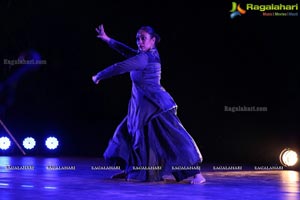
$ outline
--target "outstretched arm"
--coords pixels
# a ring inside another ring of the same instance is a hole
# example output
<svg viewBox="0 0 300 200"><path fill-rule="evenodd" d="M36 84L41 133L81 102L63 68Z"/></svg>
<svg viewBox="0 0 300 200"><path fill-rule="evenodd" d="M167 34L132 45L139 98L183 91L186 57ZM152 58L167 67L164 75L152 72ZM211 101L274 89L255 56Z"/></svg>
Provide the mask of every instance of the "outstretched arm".
<svg viewBox="0 0 300 200"><path fill-rule="evenodd" d="M142 53L121 62L119 62L110 66L99 72L91 78L95 84L98 84L100 80L106 79L111 77L114 76L122 74L128 72L136 70L143 70L147 65L148 61L148 57L146 53Z"/></svg>
<svg viewBox="0 0 300 200"><path fill-rule="evenodd" d="M115 50L125 57L128 58L129 58L136 55L137 54L137 50L135 50L130 47L129 47L126 45L111 38L105 33L103 24L102 24L97 28L96 29L97 33L99 34L96 36L108 44L111 48Z"/></svg>

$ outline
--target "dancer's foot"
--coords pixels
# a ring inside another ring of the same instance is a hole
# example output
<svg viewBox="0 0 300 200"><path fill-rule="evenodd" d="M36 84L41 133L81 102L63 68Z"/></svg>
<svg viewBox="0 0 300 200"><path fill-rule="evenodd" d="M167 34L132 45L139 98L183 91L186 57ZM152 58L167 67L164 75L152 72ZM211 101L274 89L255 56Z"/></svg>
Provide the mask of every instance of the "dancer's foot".
<svg viewBox="0 0 300 200"><path fill-rule="evenodd" d="M125 171L122 171L122 172L115 174L112 176L111 175L111 179L126 179L127 175L126 175Z"/></svg>
<svg viewBox="0 0 300 200"><path fill-rule="evenodd" d="M168 182L175 182L176 181L175 177L171 174L169 175L163 175L162 177L163 181Z"/></svg>
<svg viewBox="0 0 300 200"><path fill-rule="evenodd" d="M206 182L206 180L201 173L197 174L196 174L190 183L193 184L201 184L205 182Z"/></svg>
<svg viewBox="0 0 300 200"><path fill-rule="evenodd" d="M136 179L128 178L125 180L128 182L142 182L144 181Z"/></svg>

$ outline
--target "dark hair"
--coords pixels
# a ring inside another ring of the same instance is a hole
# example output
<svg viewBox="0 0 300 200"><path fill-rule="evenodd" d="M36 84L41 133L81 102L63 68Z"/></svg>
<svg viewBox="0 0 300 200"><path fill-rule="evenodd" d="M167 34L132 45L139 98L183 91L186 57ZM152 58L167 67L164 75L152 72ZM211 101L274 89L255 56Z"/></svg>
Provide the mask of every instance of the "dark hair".
<svg viewBox="0 0 300 200"><path fill-rule="evenodd" d="M151 37L155 37L155 45L156 45L160 42L161 38L160 38L159 34L156 33L154 29L155 28L153 28L150 26L142 26L139 30L139 31L142 30L148 33Z"/></svg>

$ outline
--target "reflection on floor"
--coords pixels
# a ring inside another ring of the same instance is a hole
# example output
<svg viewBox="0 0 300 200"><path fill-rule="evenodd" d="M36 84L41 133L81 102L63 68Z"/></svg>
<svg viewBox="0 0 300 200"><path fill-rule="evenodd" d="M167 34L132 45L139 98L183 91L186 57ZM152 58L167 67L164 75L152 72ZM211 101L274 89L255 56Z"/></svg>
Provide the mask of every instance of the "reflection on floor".
<svg viewBox="0 0 300 200"><path fill-rule="evenodd" d="M0 200L23 199L97 199L103 200L106 199L114 200L115 199L119 200L132 198L145 200L163 199L161 200L176 199L208 199L212 200L225 199L253 199L274 200L278 199L289 200L300 200L300 194L299 171L279 169L269 169L262 167L252 168L240 166L215 166L203 164L202 169L203 174L207 180L205 183L198 185L193 185L185 183L167 182L143 183L134 183L123 180L114 180L110 179L111 175L120 171L117 169L111 169L104 168L103 160L99 158L83 158L79 157L55 158L33 157L14 157L0 156Z"/></svg>

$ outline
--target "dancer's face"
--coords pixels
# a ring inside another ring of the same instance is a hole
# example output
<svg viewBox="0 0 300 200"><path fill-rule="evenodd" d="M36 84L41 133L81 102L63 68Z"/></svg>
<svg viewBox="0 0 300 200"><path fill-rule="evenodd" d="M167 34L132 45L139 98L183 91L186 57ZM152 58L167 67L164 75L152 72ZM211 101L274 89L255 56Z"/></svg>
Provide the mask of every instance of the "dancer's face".
<svg viewBox="0 0 300 200"><path fill-rule="evenodd" d="M139 51L145 52L155 47L155 37L152 37L151 39L151 35L145 31L144 30L140 30L140 32L139 30L136 36L136 41Z"/></svg>

